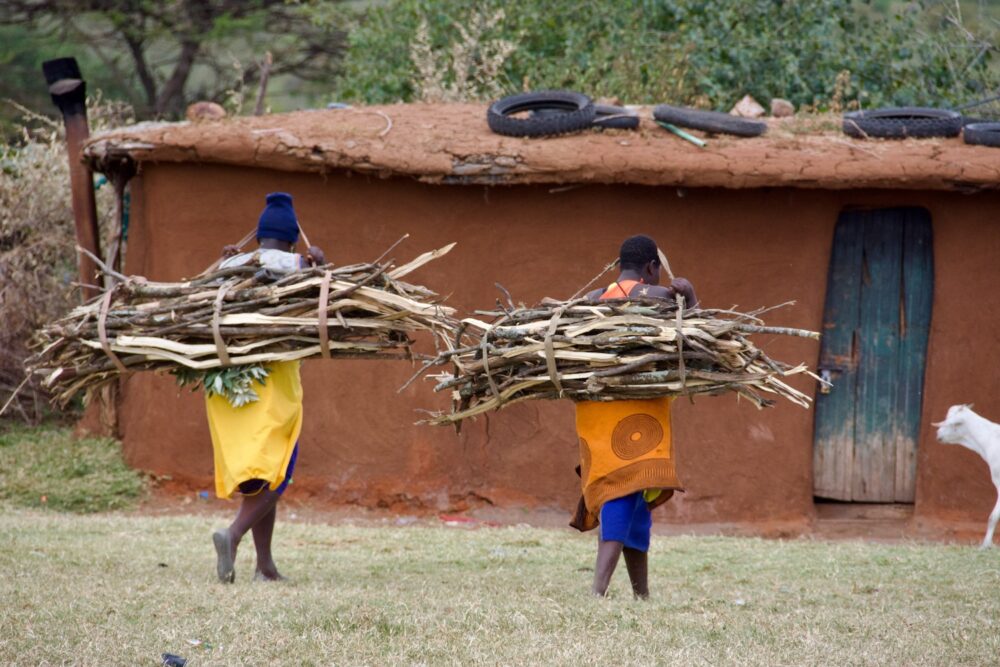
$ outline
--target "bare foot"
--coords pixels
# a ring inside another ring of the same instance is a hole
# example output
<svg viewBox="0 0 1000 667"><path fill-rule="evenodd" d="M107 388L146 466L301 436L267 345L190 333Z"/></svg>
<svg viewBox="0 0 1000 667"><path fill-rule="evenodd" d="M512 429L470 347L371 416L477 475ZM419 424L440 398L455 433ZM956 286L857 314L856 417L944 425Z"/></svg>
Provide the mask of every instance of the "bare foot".
<svg viewBox="0 0 1000 667"><path fill-rule="evenodd" d="M213 533L213 542L217 555L217 573L219 580L223 583L234 583L235 579L235 571L234 567L236 552L236 548L230 535L228 530L221 530Z"/></svg>

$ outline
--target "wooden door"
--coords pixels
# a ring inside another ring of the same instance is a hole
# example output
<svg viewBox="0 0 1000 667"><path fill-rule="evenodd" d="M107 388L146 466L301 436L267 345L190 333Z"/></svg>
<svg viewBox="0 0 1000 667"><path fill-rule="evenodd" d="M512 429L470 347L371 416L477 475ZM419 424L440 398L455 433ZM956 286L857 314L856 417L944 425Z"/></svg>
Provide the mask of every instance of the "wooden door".
<svg viewBox="0 0 1000 667"><path fill-rule="evenodd" d="M933 287L932 229L929 213L923 208L898 208L843 212L837 222L829 270L819 368L833 383L832 389L817 396L814 449L814 493L817 497L848 501L887 502L913 502L925 359L930 321Z"/></svg>

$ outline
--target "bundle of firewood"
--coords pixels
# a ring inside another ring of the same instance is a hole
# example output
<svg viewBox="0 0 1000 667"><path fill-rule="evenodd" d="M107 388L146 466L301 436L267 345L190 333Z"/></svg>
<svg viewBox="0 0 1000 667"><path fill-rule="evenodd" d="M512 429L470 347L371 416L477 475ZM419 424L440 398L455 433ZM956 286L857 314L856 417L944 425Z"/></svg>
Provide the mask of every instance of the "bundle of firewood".
<svg viewBox="0 0 1000 667"><path fill-rule="evenodd" d="M422 255L402 266L394 267L391 261L311 268L283 275L270 274L256 263L211 270L194 279L178 282L156 282L114 274L117 284L99 297L39 331L38 350L26 363L29 373L39 374L58 402L65 403L78 393L101 386L128 372L146 370L186 370L197 372L316 357L355 358L410 358L411 333L428 331L436 341L453 339L456 328L453 309L441 304L439 296L427 288L403 282L402 278L426 263L447 253L454 244Z"/></svg>
<svg viewBox="0 0 1000 667"><path fill-rule="evenodd" d="M715 309L684 309L662 299L634 299L593 302L583 299L564 302L546 300L534 308L514 307L476 314L494 318L490 323L474 318L463 319L459 337L427 367L451 364L454 371L430 375L438 380L435 391L450 390L454 401L451 412L434 414L430 423L449 424L523 400L567 398L575 400L603 401L735 392L760 408L772 405L771 394L808 408L811 398L785 383L782 378L803 372L817 379L804 364L792 366L770 358L749 339L752 334L777 334L819 339L819 333L797 329L766 326L759 317L770 308L747 313Z"/></svg>

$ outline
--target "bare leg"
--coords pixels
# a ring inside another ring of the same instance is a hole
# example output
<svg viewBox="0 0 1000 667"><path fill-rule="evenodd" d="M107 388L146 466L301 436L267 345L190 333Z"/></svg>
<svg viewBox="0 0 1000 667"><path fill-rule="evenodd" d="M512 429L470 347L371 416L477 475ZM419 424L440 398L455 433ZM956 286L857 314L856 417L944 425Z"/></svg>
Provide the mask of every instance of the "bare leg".
<svg viewBox="0 0 1000 667"><path fill-rule="evenodd" d="M642 599L647 599L649 595L648 584L648 561L646 552L628 548L623 549L624 558L635 598Z"/></svg>
<svg viewBox="0 0 1000 667"><path fill-rule="evenodd" d="M233 522L226 530L216 532L213 537L218 559L217 569L220 580L226 583L232 583L235 577L233 570L238 546L244 535L259 521L273 510L280 496L276 491L266 488L255 495L244 497L239 510Z"/></svg>
<svg viewBox="0 0 1000 667"><path fill-rule="evenodd" d="M997 486L998 498L994 508L989 517L987 532L981 545L981 548L990 548L992 545L994 532L997 524L1000 519L1000 484Z"/></svg>
<svg viewBox="0 0 1000 667"><path fill-rule="evenodd" d="M272 512L280 498L280 494L266 487L263 491L251 496L245 496L236 517L228 529L233 542L234 554L236 548L243 537L256 523Z"/></svg>
<svg viewBox="0 0 1000 667"><path fill-rule="evenodd" d="M615 541L604 541L599 538L592 593L597 596L602 597L606 595L611 579L625 544Z"/></svg>
<svg viewBox="0 0 1000 667"><path fill-rule="evenodd" d="M256 566L255 579L274 581L285 579L278 571L271 553L271 545L276 516L277 505L275 503L268 514L264 515L257 523L251 527L256 553L257 562Z"/></svg>

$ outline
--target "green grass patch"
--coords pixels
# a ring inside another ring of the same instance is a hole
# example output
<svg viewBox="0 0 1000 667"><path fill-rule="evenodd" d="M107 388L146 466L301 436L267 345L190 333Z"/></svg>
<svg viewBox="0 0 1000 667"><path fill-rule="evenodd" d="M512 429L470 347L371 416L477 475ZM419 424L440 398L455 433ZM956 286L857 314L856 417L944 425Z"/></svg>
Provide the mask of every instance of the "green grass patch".
<svg viewBox="0 0 1000 667"><path fill-rule="evenodd" d="M654 536L650 557L651 600L633 601L623 565L615 575L609 600L589 596L595 547L594 536L519 526L470 530L422 524L405 527L307 524L289 520L289 511L280 509L273 550L287 583L264 584L251 581L255 558L249 536L239 551L234 586L218 584L210 533L232 517L151 517L119 514L82 516L14 509L0 516L0 662L22 664L155 664L162 652L178 653L201 665L271 664L318 665L449 664L642 665L995 665L1000 648L1000 551L941 545L838 543L731 538Z"/></svg>
<svg viewBox="0 0 1000 667"><path fill-rule="evenodd" d="M119 442L106 438L74 438L70 427L48 425L36 427L9 427L0 431L0 501L23 507L41 507L68 512L87 513L130 508L143 493L145 484L140 475L124 463Z"/></svg>

